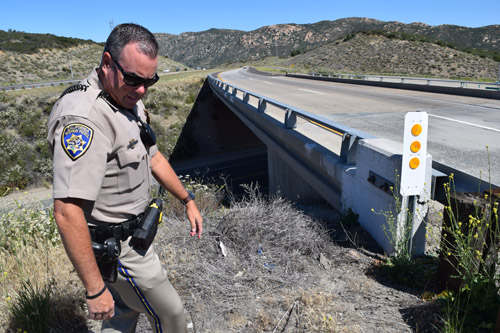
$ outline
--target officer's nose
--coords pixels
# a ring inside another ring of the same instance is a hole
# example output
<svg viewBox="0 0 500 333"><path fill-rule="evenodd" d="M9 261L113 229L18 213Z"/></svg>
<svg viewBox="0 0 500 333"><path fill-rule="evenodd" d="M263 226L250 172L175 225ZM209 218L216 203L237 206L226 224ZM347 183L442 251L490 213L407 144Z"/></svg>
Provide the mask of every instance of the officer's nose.
<svg viewBox="0 0 500 333"><path fill-rule="evenodd" d="M134 91L136 91L134 92L141 95L141 96L145 95L148 89L144 84L140 84L142 85L137 86Z"/></svg>

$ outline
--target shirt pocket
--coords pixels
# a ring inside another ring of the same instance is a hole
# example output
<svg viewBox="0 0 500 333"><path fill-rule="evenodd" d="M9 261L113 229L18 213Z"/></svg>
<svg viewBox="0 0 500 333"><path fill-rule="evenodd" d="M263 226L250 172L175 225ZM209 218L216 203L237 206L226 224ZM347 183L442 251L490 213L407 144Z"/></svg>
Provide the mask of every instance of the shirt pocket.
<svg viewBox="0 0 500 333"><path fill-rule="evenodd" d="M117 152L117 156L119 169L117 182L118 191L122 193L125 192L129 192L140 186L147 178L147 154L145 148L138 144L135 149L125 149Z"/></svg>

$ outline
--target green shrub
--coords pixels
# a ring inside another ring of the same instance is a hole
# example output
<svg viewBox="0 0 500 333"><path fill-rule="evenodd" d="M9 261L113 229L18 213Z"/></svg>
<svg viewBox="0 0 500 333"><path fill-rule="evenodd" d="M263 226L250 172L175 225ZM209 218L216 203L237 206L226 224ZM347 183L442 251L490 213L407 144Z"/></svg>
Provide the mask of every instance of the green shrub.
<svg viewBox="0 0 500 333"><path fill-rule="evenodd" d="M22 284L21 290L19 291L15 301L12 306L11 312L15 326L19 330L27 332L48 332L50 314L52 289L50 284L40 288L37 284L33 287L29 280L25 280Z"/></svg>

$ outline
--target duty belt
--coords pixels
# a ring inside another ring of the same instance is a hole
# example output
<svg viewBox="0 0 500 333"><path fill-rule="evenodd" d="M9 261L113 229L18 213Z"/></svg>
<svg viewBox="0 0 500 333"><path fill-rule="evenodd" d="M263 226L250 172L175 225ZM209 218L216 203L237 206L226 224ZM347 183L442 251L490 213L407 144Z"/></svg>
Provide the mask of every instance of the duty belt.
<svg viewBox="0 0 500 333"><path fill-rule="evenodd" d="M90 235L92 240L99 243L103 243L107 239L113 237L118 240L125 241L128 237L132 236L135 230L137 229L143 215L143 213L131 219L121 223L107 223L107 225L89 226Z"/></svg>

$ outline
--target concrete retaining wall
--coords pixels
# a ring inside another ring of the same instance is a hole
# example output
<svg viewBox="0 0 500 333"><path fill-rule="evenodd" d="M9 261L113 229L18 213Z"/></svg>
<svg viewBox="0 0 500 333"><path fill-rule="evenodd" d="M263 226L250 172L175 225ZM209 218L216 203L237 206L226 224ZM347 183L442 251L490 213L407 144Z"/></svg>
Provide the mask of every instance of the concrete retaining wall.
<svg viewBox="0 0 500 333"><path fill-rule="evenodd" d="M403 198L396 192L399 187L399 177L402 160L402 144L382 138L361 140L358 147L356 167L346 167L342 180L342 203L344 210L351 209L359 215L359 221L363 228L369 232L386 253L393 254L394 248L384 231L383 227L387 222L386 218L382 213L392 212L401 230L407 222L405 212L398 214L395 206L396 198L401 201ZM428 202L431 189L432 175L431 167L432 161L431 155L427 155L426 165L427 169L425 188L415 202L416 214L414 221L413 244L415 255L423 254L425 250L425 219L428 209Z"/></svg>

